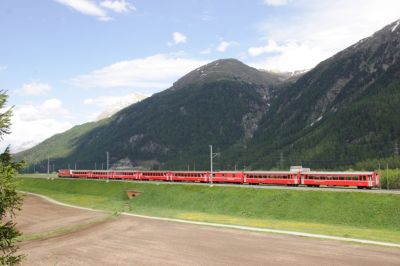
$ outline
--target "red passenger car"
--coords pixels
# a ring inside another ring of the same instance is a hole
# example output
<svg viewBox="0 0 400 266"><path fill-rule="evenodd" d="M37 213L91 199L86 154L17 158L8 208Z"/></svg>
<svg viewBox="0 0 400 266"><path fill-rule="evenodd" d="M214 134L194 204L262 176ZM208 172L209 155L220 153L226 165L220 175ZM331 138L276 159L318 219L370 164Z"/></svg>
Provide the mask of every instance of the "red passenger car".
<svg viewBox="0 0 400 266"><path fill-rule="evenodd" d="M77 178L91 178L91 171L83 170L71 170L71 176Z"/></svg>
<svg viewBox="0 0 400 266"><path fill-rule="evenodd" d="M235 183L242 184L243 182L243 172L231 171L220 171L215 173L213 178L212 179L213 182L218 183Z"/></svg>
<svg viewBox="0 0 400 266"><path fill-rule="evenodd" d="M111 174L112 178L116 179L129 180L135 179L135 172L129 171L113 171Z"/></svg>
<svg viewBox="0 0 400 266"><path fill-rule="evenodd" d="M379 186L380 182L380 178L378 173L374 172L306 172L301 174L301 183L308 186L314 186L318 187L322 185L327 186L354 186L360 188L370 188Z"/></svg>
<svg viewBox="0 0 400 266"><path fill-rule="evenodd" d="M209 176L210 176L209 172L197 171L184 171L180 172L176 171L177 172L171 172L171 180L174 181L180 181L199 182L209 182Z"/></svg>
<svg viewBox="0 0 400 266"><path fill-rule="evenodd" d="M94 170L96 171L91 171L90 176L90 178L101 179L106 179L111 177L111 176L110 172L101 170L96 170L98 171Z"/></svg>
<svg viewBox="0 0 400 266"><path fill-rule="evenodd" d="M147 172L142 172L142 174L140 180L161 181L167 181L169 177L169 172L165 171L149 171Z"/></svg>
<svg viewBox="0 0 400 266"><path fill-rule="evenodd" d="M251 184L268 184L289 185L296 185L296 186L300 184L300 172L286 171L253 171L251 172L244 172L244 183Z"/></svg>

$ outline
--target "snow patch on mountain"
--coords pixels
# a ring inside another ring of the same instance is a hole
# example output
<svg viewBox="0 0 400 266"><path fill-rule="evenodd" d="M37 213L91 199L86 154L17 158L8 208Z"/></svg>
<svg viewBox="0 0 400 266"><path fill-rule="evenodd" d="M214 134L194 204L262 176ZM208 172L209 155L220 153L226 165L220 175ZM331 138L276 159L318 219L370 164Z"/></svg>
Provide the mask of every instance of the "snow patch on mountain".
<svg viewBox="0 0 400 266"><path fill-rule="evenodd" d="M96 117L95 121L97 121L110 117L119 111L127 107L132 104L139 102L146 98L150 96L145 94L137 93L131 93L125 96L117 97L100 97L93 99L87 99L84 104L94 104L100 107L100 106L105 109Z"/></svg>
<svg viewBox="0 0 400 266"><path fill-rule="evenodd" d="M398 20L395 25L391 30L391 32L394 32L399 25L400 24L400 20Z"/></svg>

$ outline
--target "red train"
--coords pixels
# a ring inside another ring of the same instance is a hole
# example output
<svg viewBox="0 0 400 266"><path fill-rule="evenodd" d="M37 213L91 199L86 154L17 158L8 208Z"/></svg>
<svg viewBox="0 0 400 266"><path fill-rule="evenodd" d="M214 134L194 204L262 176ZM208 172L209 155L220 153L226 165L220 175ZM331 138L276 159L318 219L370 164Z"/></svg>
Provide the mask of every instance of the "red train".
<svg viewBox="0 0 400 266"><path fill-rule="evenodd" d="M305 171L300 169L295 171L223 171L215 172L211 178L210 172L204 171L122 171L112 170L108 171L100 170L71 170L63 169L58 171L58 176L63 177L101 179L136 180L153 181L187 182L220 183L250 184L259 185L257 184L278 185L296 186L303 185L312 187L327 186L336 186L366 188L371 189L380 185L380 178L378 172L321 172Z"/></svg>

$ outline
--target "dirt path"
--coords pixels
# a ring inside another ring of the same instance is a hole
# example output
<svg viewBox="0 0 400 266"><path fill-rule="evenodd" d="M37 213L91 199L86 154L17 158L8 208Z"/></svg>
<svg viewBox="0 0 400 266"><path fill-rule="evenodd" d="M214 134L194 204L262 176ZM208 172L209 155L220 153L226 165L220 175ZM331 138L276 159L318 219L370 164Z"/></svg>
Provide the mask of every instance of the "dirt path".
<svg viewBox="0 0 400 266"><path fill-rule="evenodd" d="M29 234L53 230L73 224L83 223L98 218L102 217L106 214L99 212L93 212L66 207L55 205L37 197L26 195L24 198L24 203L21 212L17 214L17 228L24 234Z"/></svg>
<svg viewBox="0 0 400 266"><path fill-rule="evenodd" d="M121 217L112 221L95 225L93 227L76 232L44 240L28 242L21 245L21 251L27 255L24 265L178 265L331 265L400 265L400 249L350 244L334 241L312 239L292 236L260 233L237 230L194 225L132 217ZM38 230L42 228L49 228L45 223L54 224L53 219L65 221L63 215L71 216L64 207L56 206L44 200L32 196L28 196L20 220L33 222L28 228ZM76 217L84 217L84 213L88 215L103 215L98 213L73 209L78 212ZM81 218L74 220L68 217L70 223L81 222ZM44 224L39 226L35 225L36 221ZM63 211L54 211L58 209Z"/></svg>

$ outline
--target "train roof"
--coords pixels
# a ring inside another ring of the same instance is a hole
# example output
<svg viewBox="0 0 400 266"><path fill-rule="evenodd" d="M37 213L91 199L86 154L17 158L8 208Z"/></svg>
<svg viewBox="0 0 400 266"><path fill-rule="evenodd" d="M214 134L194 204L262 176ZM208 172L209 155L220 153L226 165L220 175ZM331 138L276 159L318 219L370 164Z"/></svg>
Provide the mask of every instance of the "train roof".
<svg viewBox="0 0 400 266"><path fill-rule="evenodd" d="M264 174L262 173L269 174L294 174L298 172L292 171L244 171L244 173L257 174Z"/></svg>
<svg viewBox="0 0 400 266"><path fill-rule="evenodd" d="M304 174L322 175L370 175L374 173L374 171L356 171L338 172L334 172L316 171L310 171L308 172L301 172Z"/></svg>

